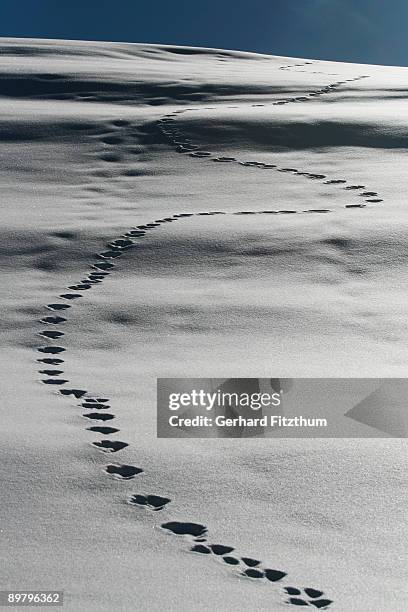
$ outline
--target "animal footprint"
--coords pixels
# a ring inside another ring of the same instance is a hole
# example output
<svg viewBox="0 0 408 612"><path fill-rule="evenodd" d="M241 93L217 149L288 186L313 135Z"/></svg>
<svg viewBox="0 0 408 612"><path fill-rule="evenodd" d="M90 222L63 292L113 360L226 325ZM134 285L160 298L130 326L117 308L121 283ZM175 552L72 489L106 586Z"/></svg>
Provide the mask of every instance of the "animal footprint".
<svg viewBox="0 0 408 612"><path fill-rule="evenodd" d="M118 239L108 244L110 245L107 246L119 249L126 249L133 245L134 244L132 240L126 239Z"/></svg>
<svg viewBox="0 0 408 612"><path fill-rule="evenodd" d="M232 547L216 544L214 545L210 545L210 548L215 555L222 556L226 555L230 553L235 549Z"/></svg>
<svg viewBox="0 0 408 612"><path fill-rule="evenodd" d="M133 478L137 475L143 472L143 470L134 466L126 465L121 465L111 464L106 467L105 470L107 473L115 478L122 480L128 480Z"/></svg>
<svg viewBox="0 0 408 612"><path fill-rule="evenodd" d="M328 209L310 209L303 212L314 213L325 213L332 212Z"/></svg>
<svg viewBox="0 0 408 612"><path fill-rule="evenodd" d="M135 494L129 499L129 503L133 505L145 506L154 511L159 511L163 509L171 500L167 498L159 496L153 495L149 495L145 496L143 495Z"/></svg>
<svg viewBox="0 0 408 612"><path fill-rule="evenodd" d="M37 349L39 352L47 354L57 354L65 351L66 349L62 347L56 346L49 346L45 347L41 347Z"/></svg>
<svg viewBox="0 0 408 612"><path fill-rule="evenodd" d="M57 316L47 316L47 317L42 318L40 322L50 324L59 324L65 322L66 320L65 318Z"/></svg>
<svg viewBox="0 0 408 612"><path fill-rule="evenodd" d="M109 250L111 251L106 251L101 253L97 255L98 258L107 259L113 259L119 257L123 255L123 252L118 250Z"/></svg>
<svg viewBox="0 0 408 612"><path fill-rule="evenodd" d="M198 545L194 545L190 550L193 552L195 552L203 554L211 554L211 550L207 546L200 544L196 544Z"/></svg>
<svg viewBox="0 0 408 612"><path fill-rule="evenodd" d="M146 232L144 231L138 230L134 229L136 230L130 230L127 234L127 236L136 237L142 237L146 235Z"/></svg>
<svg viewBox="0 0 408 612"><path fill-rule="evenodd" d="M242 557L241 560L249 567L255 567L259 565L260 563L261 562L255 559L244 557Z"/></svg>
<svg viewBox="0 0 408 612"><path fill-rule="evenodd" d="M126 443L118 441L104 440L100 441L91 443L96 447L104 452L111 452L109 453L117 452L123 449L129 445Z"/></svg>
<svg viewBox="0 0 408 612"><path fill-rule="evenodd" d="M243 570L243 575L247 576L251 578L262 578L264 577L264 573L261 571L256 569L250 568Z"/></svg>
<svg viewBox="0 0 408 612"><path fill-rule="evenodd" d="M190 154L194 157L198 157L202 158L211 156L211 154L210 152L200 151L196 151Z"/></svg>
<svg viewBox="0 0 408 612"><path fill-rule="evenodd" d="M91 402L85 401L87 402L83 402L82 405L84 408L91 409L103 410L109 408L110 408L110 406L106 404L102 403Z"/></svg>
<svg viewBox="0 0 408 612"><path fill-rule="evenodd" d="M41 363L44 363L48 365L58 365L65 362L64 361L64 360L56 358L45 358L43 359L38 359L37 361Z"/></svg>
<svg viewBox="0 0 408 612"><path fill-rule="evenodd" d="M66 294L62 294L58 297L64 298L62 299L72 300L77 299L82 297L82 295L81 294L73 293L68 293Z"/></svg>
<svg viewBox="0 0 408 612"><path fill-rule="evenodd" d="M274 582L280 581L283 578L287 575L286 573L278 570L270 569L265 569L264 572L265 576L269 581Z"/></svg>
<svg viewBox="0 0 408 612"><path fill-rule="evenodd" d="M108 413L87 413L83 415L83 416L89 419L94 420L98 420L105 421L112 420L116 417L112 414Z"/></svg>
<svg viewBox="0 0 408 612"><path fill-rule="evenodd" d="M76 291L83 290L87 290L91 288L92 286L92 285L87 283L83 283L81 284L74 285L67 287L70 289Z"/></svg>
<svg viewBox="0 0 408 612"><path fill-rule="evenodd" d="M322 591L311 588L307 588L303 589L304 595L300 589L293 587L285 587L286 593L291 596L287 602L294 605L303 606L307 606L312 605L319 609L327 609L332 602L332 600L326 599L321 598L324 593Z"/></svg>
<svg viewBox="0 0 408 612"><path fill-rule="evenodd" d="M39 333L41 336L52 339L56 339L64 335L64 333L59 331L53 330L47 330Z"/></svg>
<svg viewBox="0 0 408 612"><path fill-rule="evenodd" d="M172 532L173 534L178 535L189 535L195 537L201 537L207 533L207 528L203 525L195 523L185 522L168 522L161 525L162 528Z"/></svg>
<svg viewBox="0 0 408 612"><path fill-rule="evenodd" d="M57 376L63 373L64 372L62 370L50 369L47 370L40 370L39 373L49 376Z"/></svg>
<svg viewBox="0 0 408 612"><path fill-rule="evenodd" d="M120 430L116 428L110 427L96 426L94 426L86 429L89 431L96 432L105 435L113 434L119 432Z"/></svg>
<svg viewBox="0 0 408 612"><path fill-rule="evenodd" d="M98 262L94 264L92 264L92 267L97 269L104 270L109 270L113 268L114 266L115 265L107 262Z"/></svg>
<svg viewBox="0 0 408 612"><path fill-rule="evenodd" d="M239 565L240 561L236 558L231 556L223 556L222 558L224 562L230 565Z"/></svg>
<svg viewBox="0 0 408 612"><path fill-rule="evenodd" d="M57 310L64 310L70 308L70 305L66 304L54 303L56 304L49 304L46 306L48 309L56 311Z"/></svg>
<svg viewBox="0 0 408 612"><path fill-rule="evenodd" d="M86 390L74 389L63 389L59 392L63 395L67 395L67 396L71 395L75 397L77 399L79 399L84 396L87 392Z"/></svg>
<svg viewBox="0 0 408 612"><path fill-rule="evenodd" d="M61 385L65 384L70 381L63 379L57 379L52 378L48 379L45 379L41 381L45 384L57 385Z"/></svg>
<svg viewBox="0 0 408 612"><path fill-rule="evenodd" d="M212 161L216 162L231 162L236 161L236 158L232 157L220 157L212 159L214 160Z"/></svg>

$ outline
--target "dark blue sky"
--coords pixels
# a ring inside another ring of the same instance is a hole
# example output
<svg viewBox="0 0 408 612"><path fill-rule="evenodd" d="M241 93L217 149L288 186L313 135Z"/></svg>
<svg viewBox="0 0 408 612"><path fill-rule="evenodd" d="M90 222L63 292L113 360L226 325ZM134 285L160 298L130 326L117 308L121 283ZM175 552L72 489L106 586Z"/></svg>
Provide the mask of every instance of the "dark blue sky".
<svg viewBox="0 0 408 612"><path fill-rule="evenodd" d="M408 38L406 31L408 20L408 0L168 0L0 0L0 36L57 38L161 43L239 49L281 55L371 63L408 65Z"/></svg>

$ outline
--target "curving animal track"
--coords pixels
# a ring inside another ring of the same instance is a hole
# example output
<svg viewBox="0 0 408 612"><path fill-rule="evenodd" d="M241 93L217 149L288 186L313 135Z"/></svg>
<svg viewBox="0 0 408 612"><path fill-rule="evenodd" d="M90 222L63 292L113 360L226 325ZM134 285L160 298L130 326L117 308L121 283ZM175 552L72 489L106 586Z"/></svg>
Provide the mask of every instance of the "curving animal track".
<svg viewBox="0 0 408 612"><path fill-rule="evenodd" d="M151 231L163 224L177 222L196 216L214 215L285 214L330 213L330 209L316 208L303 211L289 210L240 211L233 212L211 211L195 213L182 212L131 228L124 234L113 239L91 264L86 276L68 287L69 291L59 294L60 300L47 304L48 314L41 318L41 323L47 327L38 333L49 343L36 349L41 355L37 360L43 384L57 386L59 394L79 401L85 418L94 423L87 430L105 436L113 436L121 430L105 423L117 417L110 410L110 399L91 395L85 389L68 386L69 380L62 378L65 348L56 343L65 335L61 328L67 320L67 312L82 296L81 292L90 290L103 283L115 270L115 261L122 257ZM265 567L260 560L234 554L234 547L209 542L207 527L197 523L169 521L161 525L163 531L189 540L190 552L220 560L226 566L239 575L254 581L280 582L288 575L283 571ZM364 198L367 203L376 204L383 201L375 191L368 191L364 185L347 185L346 179L329 178L325 175L254 161L238 160L233 157L216 157L212 153L201 150L199 145L191 143L176 127L176 116L194 109L188 108L165 115L157 121L157 128L180 153L186 153L194 157L221 163L235 163L249 169L261 169L289 173L342 188ZM286 585L283 589L288 604L299 606L312 606L319 609L327 609L333 601L326 598L321 590L309 587L302 589ZM172 500L158 495L135 493L128 500L129 504L156 512L164 510ZM131 480L143 472L143 468L119 463L112 463L105 466L105 474L118 480ZM304 96L276 101L273 105L303 102L316 96L328 94L345 82L358 80L366 77L361 76L343 81L339 81ZM101 438L91 444L101 452L116 453L128 446L127 442L109 438ZM122 140L117 136L106 136L102 138L105 144L118 145ZM125 129L130 123L119 119L112 122L115 127ZM116 160L117 154L106 153L103 160L108 163ZM367 205L362 203L345 204L345 208L361 208ZM306 62L302 64L280 67L284 70L313 63Z"/></svg>
<svg viewBox="0 0 408 612"><path fill-rule="evenodd" d="M199 143L194 143L184 135L177 126L177 117L184 113L187 113L198 109L193 107L181 110L177 110L164 116L157 122L161 132L171 145L180 153L205 160L221 163L233 163L238 164L246 168L268 170L272 170L284 173L289 173L312 180L323 181L327 185L336 185L359 196L364 198L365 202L349 203L344 206L349 209L358 208L365 208L367 204L377 204L382 202L383 200L376 191L367 191L365 185L346 184L348 180L335 178L331 179L324 174L305 171L290 167L283 167L276 164L250 160L240 160L234 157L224 156L217 156L209 151L203 150ZM291 97L272 102L270 106L282 105L299 102L305 102L318 96L330 94L343 84L369 78L365 75L338 81L299 97ZM329 213L331 209L323 208L309 209L301 212L322 213ZM294 210L273 210L269 211L258 211L262 213L292 213L299 212ZM256 214L252 211L243 211L235 214ZM252 104L251 107L267 106L263 104ZM299 66L312 64L312 62L294 65ZM280 67L281 70L288 70L290 66Z"/></svg>

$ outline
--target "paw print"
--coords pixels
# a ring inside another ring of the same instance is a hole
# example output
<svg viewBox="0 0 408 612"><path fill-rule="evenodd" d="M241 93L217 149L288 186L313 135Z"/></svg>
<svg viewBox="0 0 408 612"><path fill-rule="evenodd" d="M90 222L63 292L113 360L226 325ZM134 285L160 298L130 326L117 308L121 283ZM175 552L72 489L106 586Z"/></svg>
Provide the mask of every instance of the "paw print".
<svg viewBox="0 0 408 612"><path fill-rule="evenodd" d="M326 610L333 601L321 597L325 594L321 591L316 589L310 588L306 588L302 590L292 587L285 587L285 592L290 596L287 603L294 605L301 606L313 606L318 609Z"/></svg>

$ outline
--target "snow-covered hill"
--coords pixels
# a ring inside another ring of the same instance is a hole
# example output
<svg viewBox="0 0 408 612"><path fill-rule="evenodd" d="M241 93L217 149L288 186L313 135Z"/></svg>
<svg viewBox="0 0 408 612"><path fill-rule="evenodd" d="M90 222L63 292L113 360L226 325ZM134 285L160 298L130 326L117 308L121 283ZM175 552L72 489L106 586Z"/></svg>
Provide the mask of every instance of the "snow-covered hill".
<svg viewBox="0 0 408 612"><path fill-rule="evenodd" d="M406 538L405 443L364 423L355 424L363 439L166 440L156 439L156 377L405 377L408 357L407 294L408 221L406 164L408 69L303 60L221 50L110 43L15 39L0 39L0 128L2 339L6 354L2 364L2 552L5 558L3 589L63 589L68 611L149 610L238 610L284 610L291 604L349 612L405 610Z"/></svg>

